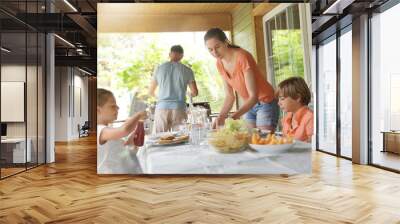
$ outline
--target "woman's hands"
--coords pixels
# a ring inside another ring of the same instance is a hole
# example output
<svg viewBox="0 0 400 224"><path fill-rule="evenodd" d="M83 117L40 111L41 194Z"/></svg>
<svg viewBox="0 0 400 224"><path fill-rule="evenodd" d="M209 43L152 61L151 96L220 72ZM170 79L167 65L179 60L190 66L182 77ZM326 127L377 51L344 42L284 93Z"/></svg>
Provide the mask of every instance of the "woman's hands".
<svg viewBox="0 0 400 224"><path fill-rule="evenodd" d="M218 128L218 126L223 126L225 124L225 120L228 118L230 118L234 120L240 119L240 115L239 117L235 114L237 113L232 113L234 114L224 116L220 115L215 119L212 125L213 130L214 129Z"/></svg>
<svg viewBox="0 0 400 224"><path fill-rule="evenodd" d="M213 121L212 126L213 129L217 129L219 126L224 125L226 117L227 116L219 116Z"/></svg>

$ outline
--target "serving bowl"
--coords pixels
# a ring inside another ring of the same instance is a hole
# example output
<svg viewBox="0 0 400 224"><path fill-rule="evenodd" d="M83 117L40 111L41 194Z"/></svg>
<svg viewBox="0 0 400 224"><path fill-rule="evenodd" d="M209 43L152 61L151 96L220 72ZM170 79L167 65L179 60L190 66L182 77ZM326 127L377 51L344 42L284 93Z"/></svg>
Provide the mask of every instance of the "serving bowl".
<svg viewBox="0 0 400 224"><path fill-rule="evenodd" d="M211 132L208 137L208 142L213 148L219 152L224 153L232 153L239 152L245 150L248 146L248 142L249 136L247 132L238 132L231 134L227 134L222 132L214 131L216 132Z"/></svg>

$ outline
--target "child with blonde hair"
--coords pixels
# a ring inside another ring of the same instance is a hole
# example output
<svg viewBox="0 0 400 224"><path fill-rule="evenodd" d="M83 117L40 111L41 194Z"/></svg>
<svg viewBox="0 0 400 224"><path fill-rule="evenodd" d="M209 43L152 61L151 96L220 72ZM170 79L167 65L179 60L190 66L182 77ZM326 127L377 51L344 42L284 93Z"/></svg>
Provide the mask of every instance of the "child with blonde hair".
<svg viewBox="0 0 400 224"><path fill-rule="evenodd" d="M117 106L115 98L112 92L108 90L99 88L97 91L97 170L98 174L115 174L138 173L142 173L136 156L136 150L131 150L125 146L133 143L130 141L124 142L121 138L128 136L133 132L140 121L146 118L146 111L138 112L124 122L122 126L114 128L109 126L117 119L119 107Z"/></svg>
<svg viewBox="0 0 400 224"><path fill-rule="evenodd" d="M314 119L313 121L313 111L308 108L308 104L310 103L311 99L311 93L306 83L303 78L297 77L292 77L281 82L278 86L276 93L278 97L279 101L278 103L280 107L286 114L281 121L284 135L293 137L298 140L303 141L310 142L313 134Z"/></svg>

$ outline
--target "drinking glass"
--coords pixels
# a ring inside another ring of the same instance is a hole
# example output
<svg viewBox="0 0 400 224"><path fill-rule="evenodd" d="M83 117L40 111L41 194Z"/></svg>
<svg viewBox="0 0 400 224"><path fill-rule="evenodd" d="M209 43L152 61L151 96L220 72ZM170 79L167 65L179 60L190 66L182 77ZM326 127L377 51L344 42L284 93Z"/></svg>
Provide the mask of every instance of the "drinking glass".
<svg viewBox="0 0 400 224"><path fill-rule="evenodd" d="M198 124L191 124L190 137L190 144L195 145L199 145L201 141L201 131L202 127Z"/></svg>

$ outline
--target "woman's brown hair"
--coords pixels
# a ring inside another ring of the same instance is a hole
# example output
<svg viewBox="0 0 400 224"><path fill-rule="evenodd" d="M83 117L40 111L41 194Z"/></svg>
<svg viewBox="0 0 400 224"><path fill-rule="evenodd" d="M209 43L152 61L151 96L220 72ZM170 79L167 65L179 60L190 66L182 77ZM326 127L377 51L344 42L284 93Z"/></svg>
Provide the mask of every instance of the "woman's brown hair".
<svg viewBox="0 0 400 224"><path fill-rule="evenodd" d="M311 99L311 93L306 83L303 78L299 77L293 77L285 80L279 83L276 93L277 96L290 97L296 100L296 99L300 98L300 102L304 105L308 105L310 103Z"/></svg>
<svg viewBox="0 0 400 224"><path fill-rule="evenodd" d="M204 42L212 38L215 38L221 41L222 42L227 42L229 48L241 48L238 46L230 43L230 42L225 34L222 29L218 28L210 28L206 33L204 37Z"/></svg>

